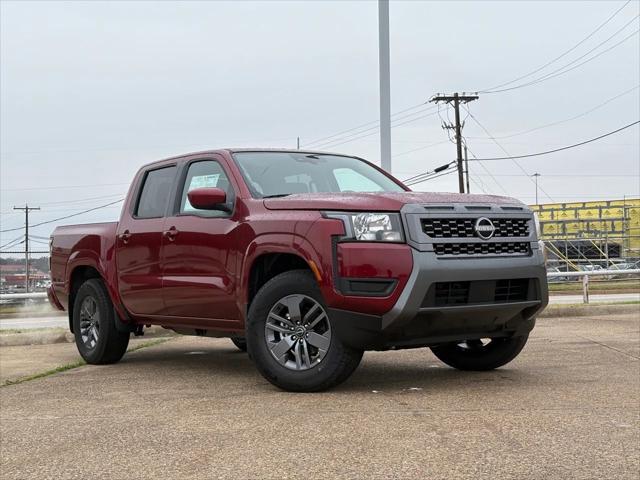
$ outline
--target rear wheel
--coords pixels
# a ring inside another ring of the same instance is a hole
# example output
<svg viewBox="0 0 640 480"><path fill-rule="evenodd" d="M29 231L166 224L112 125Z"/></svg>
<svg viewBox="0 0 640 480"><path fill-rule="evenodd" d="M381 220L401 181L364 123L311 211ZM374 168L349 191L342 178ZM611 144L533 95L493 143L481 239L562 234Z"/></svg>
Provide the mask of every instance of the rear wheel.
<svg viewBox="0 0 640 480"><path fill-rule="evenodd" d="M459 343L446 344L431 348L434 355L447 365L457 369L471 371L484 371L498 368L512 361L523 349L528 339L528 335L523 336L479 339L469 340Z"/></svg>
<svg viewBox="0 0 640 480"><path fill-rule="evenodd" d="M248 351L247 350L247 343L245 338L243 337L231 337L231 340L234 345L240 350L244 352Z"/></svg>
<svg viewBox="0 0 640 480"><path fill-rule="evenodd" d="M89 279L82 284L75 297L73 315L73 327L76 345L80 354L88 364L105 364L114 363L120 360L126 351L129 341L130 333L118 331L115 324L115 313L112 302L101 279Z"/></svg>
<svg viewBox="0 0 640 480"><path fill-rule="evenodd" d="M325 390L344 382L357 367L364 352L344 346L334 334L324 301L314 278L310 272L303 270L295 270L280 274L265 284L256 295L249 310L247 343L249 352L261 374L269 381L280 388L290 391L309 392Z"/></svg>

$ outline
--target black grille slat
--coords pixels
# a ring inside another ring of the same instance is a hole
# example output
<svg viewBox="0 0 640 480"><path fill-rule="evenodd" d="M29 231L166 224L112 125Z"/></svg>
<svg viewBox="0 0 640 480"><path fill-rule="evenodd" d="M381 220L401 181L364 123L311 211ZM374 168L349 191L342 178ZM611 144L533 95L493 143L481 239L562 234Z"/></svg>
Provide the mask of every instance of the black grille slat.
<svg viewBox="0 0 640 480"><path fill-rule="evenodd" d="M469 291L469 286L470 282L440 282L435 284L435 305L439 306L448 305L463 305L468 303Z"/></svg>
<svg viewBox="0 0 640 480"><path fill-rule="evenodd" d="M497 302L502 302L525 301L528 295L529 281L528 279L509 279L505 280L497 280L496 285L494 299Z"/></svg>
<svg viewBox="0 0 640 480"><path fill-rule="evenodd" d="M437 255L467 256L472 255L526 255L530 254L530 244L527 242L513 242L485 243L476 242L472 243L433 243L435 254Z"/></svg>
<svg viewBox="0 0 640 480"><path fill-rule="evenodd" d="M476 218L429 218L421 220L422 228L424 233L431 238L471 238L476 237L474 229ZM490 218L496 229L493 237L505 238L510 237L525 237L529 236L529 223L527 218Z"/></svg>
<svg viewBox="0 0 640 480"><path fill-rule="evenodd" d="M468 281L438 282L432 285L423 300L422 307L439 307L490 304L496 304L527 301L535 298L535 292L531 291L530 286L535 285L535 280L526 278L516 279L482 280Z"/></svg>

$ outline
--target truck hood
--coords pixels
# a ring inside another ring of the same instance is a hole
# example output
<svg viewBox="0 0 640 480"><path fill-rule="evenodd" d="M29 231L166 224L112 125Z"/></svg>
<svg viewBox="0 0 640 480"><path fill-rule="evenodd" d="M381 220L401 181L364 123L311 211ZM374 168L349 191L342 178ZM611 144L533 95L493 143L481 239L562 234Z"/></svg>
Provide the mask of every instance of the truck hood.
<svg viewBox="0 0 640 480"><path fill-rule="evenodd" d="M405 204L441 204L462 203L501 204L522 205L521 201L508 197L489 195L476 195L453 193L435 193L409 192L387 193L351 193L344 193L294 194L279 198L265 199L264 204L266 208L273 210L337 210L360 211L399 211Z"/></svg>

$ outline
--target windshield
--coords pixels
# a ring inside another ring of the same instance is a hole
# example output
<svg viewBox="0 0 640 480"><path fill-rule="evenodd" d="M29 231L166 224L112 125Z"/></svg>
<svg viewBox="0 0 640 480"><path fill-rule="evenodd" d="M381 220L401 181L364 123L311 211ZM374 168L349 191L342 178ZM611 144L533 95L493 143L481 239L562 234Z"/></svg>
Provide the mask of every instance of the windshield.
<svg viewBox="0 0 640 480"><path fill-rule="evenodd" d="M254 198L263 198L302 193L374 192L404 192L403 188L378 170L365 162L356 158L332 155L289 152L240 152L233 155Z"/></svg>

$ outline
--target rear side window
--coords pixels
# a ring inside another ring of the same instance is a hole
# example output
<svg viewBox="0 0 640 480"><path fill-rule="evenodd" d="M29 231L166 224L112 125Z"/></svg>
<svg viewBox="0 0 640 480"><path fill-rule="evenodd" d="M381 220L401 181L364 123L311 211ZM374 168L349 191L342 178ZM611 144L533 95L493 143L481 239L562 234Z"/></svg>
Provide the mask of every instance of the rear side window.
<svg viewBox="0 0 640 480"><path fill-rule="evenodd" d="M152 218L164 216L172 189L173 182L176 174L176 167L172 166L155 170L151 170L146 174L136 210L135 215L138 218Z"/></svg>

